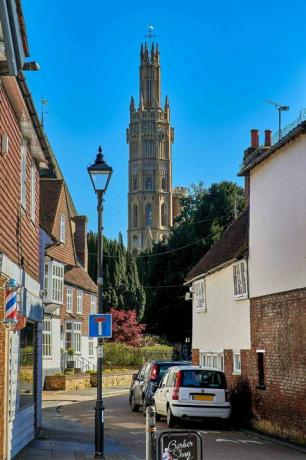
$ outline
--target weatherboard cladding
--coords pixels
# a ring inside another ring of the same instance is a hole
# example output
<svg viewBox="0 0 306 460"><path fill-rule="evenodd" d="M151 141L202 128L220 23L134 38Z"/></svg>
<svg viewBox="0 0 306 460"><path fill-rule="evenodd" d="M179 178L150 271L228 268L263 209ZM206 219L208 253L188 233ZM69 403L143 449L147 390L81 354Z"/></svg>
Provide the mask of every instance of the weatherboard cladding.
<svg viewBox="0 0 306 460"><path fill-rule="evenodd" d="M234 259L238 259L246 253L248 249L248 235L249 213L247 209L236 219L213 246L192 269L188 274L186 278L187 282L208 272Z"/></svg>

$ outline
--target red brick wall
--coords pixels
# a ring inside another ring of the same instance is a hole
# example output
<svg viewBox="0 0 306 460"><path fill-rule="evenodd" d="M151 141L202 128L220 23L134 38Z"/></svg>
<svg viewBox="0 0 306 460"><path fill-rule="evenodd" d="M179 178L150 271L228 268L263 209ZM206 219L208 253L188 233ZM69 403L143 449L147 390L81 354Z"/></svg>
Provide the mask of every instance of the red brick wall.
<svg viewBox="0 0 306 460"><path fill-rule="evenodd" d="M47 252L49 256L58 260L66 264L72 265L76 265L75 255L74 250L74 245L72 235L68 206L67 199L64 186L63 185L60 196L56 215L53 229L52 233L60 240L60 227L61 215L65 215L65 243L61 244L61 245L50 248Z"/></svg>
<svg viewBox="0 0 306 460"><path fill-rule="evenodd" d="M77 321L82 321L82 335L88 336L88 316L91 311L91 294L83 291L83 315L78 315L77 311L77 293L78 289L76 287L68 286L73 288L73 294L72 313L79 316L78 317ZM64 304L61 310L60 317L61 315L61 322L63 325L65 320L68 316L66 311L67 289L66 284L64 287Z"/></svg>
<svg viewBox="0 0 306 460"><path fill-rule="evenodd" d="M39 229L38 225L39 215L39 183L38 174L36 171L36 217L33 223L31 219L31 167L32 161L30 152L27 153L27 173L26 196L26 209L21 208L20 187L21 161L21 145L22 137L19 124L15 114L7 96L2 86L0 84L0 134L5 133L9 136L9 153L4 157L0 152L0 251L4 252L12 261L19 265L23 262L25 271L38 281L39 275Z"/></svg>
<svg viewBox="0 0 306 460"><path fill-rule="evenodd" d="M200 358L199 349L192 349L192 364L195 365L200 365Z"/></svg>
<svg viewBox="0 0 306 460"><path fill-rule="evenodd" d="M248 365L248 373L254 397L254 412L256 416L255 425L262 429L293 440L301 442L306 441L306 288L293 291L251 299L251 331L252 351ZM255 389L258 382L256 349L265 349L265 379L266 389Z"/></svg>

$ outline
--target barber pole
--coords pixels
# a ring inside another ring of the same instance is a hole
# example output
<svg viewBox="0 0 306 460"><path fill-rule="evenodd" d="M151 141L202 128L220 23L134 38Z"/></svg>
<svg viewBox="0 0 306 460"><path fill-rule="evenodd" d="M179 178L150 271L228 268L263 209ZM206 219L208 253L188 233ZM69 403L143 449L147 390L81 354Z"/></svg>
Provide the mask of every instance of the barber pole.
<svg viewBox="0 0 306 460"><path fill-rule="evenodd" d="M19 287L15 279L11 279L7 281L5 288L5 310L3 323L8 326L12 325L13 326L18 323L17 314L17 291Z"/></svg>

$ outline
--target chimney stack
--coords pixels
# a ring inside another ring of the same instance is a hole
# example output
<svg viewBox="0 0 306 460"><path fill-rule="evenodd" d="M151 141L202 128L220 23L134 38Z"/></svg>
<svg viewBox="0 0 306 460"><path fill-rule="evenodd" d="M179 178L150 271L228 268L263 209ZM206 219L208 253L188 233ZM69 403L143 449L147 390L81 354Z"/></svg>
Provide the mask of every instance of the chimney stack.
<svg viewBox="0 0 306 460"><path fill-rule="evenodd" d="M259 130L255 129L252 129L251 132L251 147L254 148L258 148L259 146Z"/></svg>
<svg viewBox="0 0 306 460"><path fill-rule="evenodd" d="M87 236L87 224L88 220L86 216L74 216L75 228L74 240L77 257L78 260L87 272L88 266L88 259Z"/></svg>
<svg viewBox="0 0 306 460"><path fill-rule="evenodd" d="M264 146L270 148L272 143L272 131L270 130L265 130L265 142Z"/></svg>

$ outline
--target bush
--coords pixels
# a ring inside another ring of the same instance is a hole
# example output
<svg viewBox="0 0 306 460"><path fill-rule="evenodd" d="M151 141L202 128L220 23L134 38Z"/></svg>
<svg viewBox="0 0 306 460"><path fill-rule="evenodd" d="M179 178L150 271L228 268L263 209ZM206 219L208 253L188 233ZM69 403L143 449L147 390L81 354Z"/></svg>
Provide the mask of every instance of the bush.
<svg viewBox="0 0 306 460"><path fill-rule="evenodd" d="M104 365L109 367L116 366L130 366L141 367L146 361L155 360L171 360L173 353L173 347L162 345L158 345L142 347L134 347L126 345L122 343L110 343L104 343Z"/></svg>

